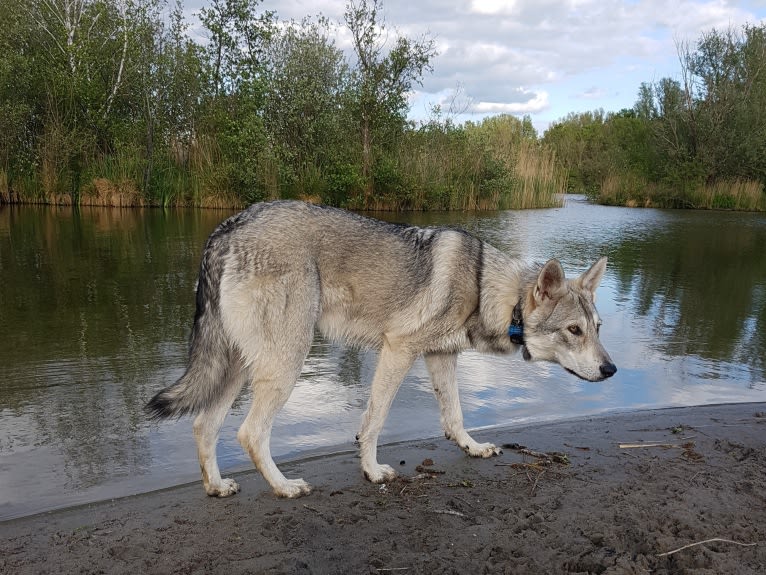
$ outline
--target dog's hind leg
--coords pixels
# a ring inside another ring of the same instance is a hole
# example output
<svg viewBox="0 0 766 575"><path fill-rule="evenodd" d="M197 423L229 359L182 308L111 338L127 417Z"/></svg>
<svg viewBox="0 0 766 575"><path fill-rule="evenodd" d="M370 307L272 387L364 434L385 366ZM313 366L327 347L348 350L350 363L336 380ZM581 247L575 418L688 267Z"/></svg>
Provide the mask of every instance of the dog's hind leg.
<svg viewBox="0 0 766 575"><path fill-rule="evenodd" d="M261 278L249 285L246 281L234 287L227 301L222 304L228 331L242 353L252 379L253 400L249 412L237 433L237 438L261 474L279 497L295 498L311 492L310 486L302 479L287 480L275 465L270 450L270 438L274 419L289 397L301 371L302 366L310 348L319 308L319 294L318 279L310 273L288 273L272 278Z"/></svg>
<svg viewBox="0 0 766 575"><path fill-rule="evenodd" d="M286 358L275 353L273 360L273 371L270 375L258 365L254 367L255 377L253 384L253 403L247 416L240 428L237 435L239 442L248 453L257 469L279 497L294 498L311 492L311 486L302 479L288 480L279 470L273 460L270 450L270 440L273 423L276 416L288 399L300 373L301 367L306 354L299 357ZM308 345L304 350L308 351Z"/></svg>
<svg viewBox="0 0 766 575"><path fill-rule="evenodd" d="M236 481L230 478L222 478L217 462L216 449L219 433L225 417L236 397L244 385L247 373L240 359L231 361L224 377L229 378L231 382L221 387L227 392L219 396L217 404L206 406L196 417L193 424L193 430L196 443L204 488L209 496L226 497L237 493L240 488Z"/></svg>
<svg viewBox="0 0 766 575"><path fill-rule="evenodd" d="M396 393L404 377L413 364L415 358L409 351L392 348L387 341L381 349L378 363L372 384L368 406L363 416L360 433L357 437L360 444L360 453L362 470L366 478L373 483L382 483L396 477L396 473L391 466L379 464L377 460L377 440Z"/></svg>
<svg viewBox="0 0 766 575"><path fill-rule="evenodd" d="M446 437L456 442L458 446L471 456L487 458L498 454L502 451L491 443L478 443L464 430L462 410L460 404L456 376L457 354L425 354L424 359L432 379L432 384L440 407L441 421Z"/></svg>

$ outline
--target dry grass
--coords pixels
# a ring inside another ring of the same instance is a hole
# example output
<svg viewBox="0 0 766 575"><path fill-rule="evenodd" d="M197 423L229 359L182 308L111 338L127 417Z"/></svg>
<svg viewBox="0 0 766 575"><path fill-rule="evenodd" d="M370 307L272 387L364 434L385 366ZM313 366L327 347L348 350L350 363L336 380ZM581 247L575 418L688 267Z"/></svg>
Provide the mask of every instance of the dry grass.
<svg viewBox="0 0 766 575"><path fill-rule="evenodd" d="M551 150L538 146L536 142L523 140L520 145L513 172L518 188L512 196L513 200L511 207L519 209L561 206L563 201L561 197L567 186L567 177L565 172L556 166L555 155Z"/></svg>
<svg viewBox="0 0 766 575"><path fill-rule="evenodd" d="M604 178L596 198L599 203L632 207L684 208L699 209L754 211L766 211L766 195L760 182L753 180L720 180L702 185L685 192L656 185L637 175L627 172L619 174L611 174Z"/></svg>
<svg viewBox="0 0 766 575"><path fill-rule="evenodd" d="M144 206L146 204L140 192L133 181L129 180L124 180L120 182L114 182L106 178L95 178L85 188L79 199L79 204L83 206L131 207L138 206Z"/></svg>
<svg viewBox="0 0 766 575"><path fill-rule="evenodd" d="M358 159L350 157L341 160L340 171L312 164L293 169L282 164L275 151L262 148L256 152L252 173L234 168L214 136L201 134L188 140L174 140L164 154L155 155L150 174L142 148L122 148L109 155L98 155L94 150L74 152L66 145L71 139L62 131L52 130L41 140L39 168L32 181L22 184L0 179L0 202L46 203L63 205L138 206L195 206L215 208L239 208L256 199L295 197L313 202L327 201L351 208L374 210L483 210L537 208L562 205L562 195L567 185L565 172L556 166L553 152L519 129L519 120L506 118L485 125L457 128L447 125L406 133L398 144L398 154L380 157L375 172L375 193L371 196L363 194L363 183L355 181L353 167Z"/></svg>
<svg viewBox="0 0 766 575"><path fill-rule="evenodd" d="M691 201L695 208L712 209L725 209L755 211L762 211L766 209L766 198L764 194L762 182L751 180L733 179L735 180L719 180L702 186L694 192Z"/></svg>
<svg viewBox="0 0 766 575"><path fill-rule="evenodd" d="M11 203L11 191L9 186L7 174L4 170L0 170L0 204L6 204Z"/></svg>
<svg viewBox="0 0 766 575"><path fill-rule="evenodd" d="M455 132L449 132L449 128L434 126L409 135L401 147L395 168L402 180L390 182L395 191L381 194L372 200L375 209L398 209L485 210L539 208L563 205L562 194L566 190L567 176L564 170L557 166L553 152L533 139L520 133L515 118L471 127Z"/></svg>

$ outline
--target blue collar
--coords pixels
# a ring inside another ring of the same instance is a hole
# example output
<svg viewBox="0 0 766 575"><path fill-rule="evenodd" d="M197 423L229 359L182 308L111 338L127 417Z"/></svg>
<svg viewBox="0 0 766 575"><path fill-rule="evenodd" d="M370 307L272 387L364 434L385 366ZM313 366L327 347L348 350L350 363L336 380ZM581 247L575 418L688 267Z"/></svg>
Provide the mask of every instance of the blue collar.
<svg viewBox="0 0 766 575"><path fill-rule="evenodd" d="M524 330L521 306L521 298L513 310L511 323L508 329L508 334L512 343L519 345L524 345Z"/></svg>

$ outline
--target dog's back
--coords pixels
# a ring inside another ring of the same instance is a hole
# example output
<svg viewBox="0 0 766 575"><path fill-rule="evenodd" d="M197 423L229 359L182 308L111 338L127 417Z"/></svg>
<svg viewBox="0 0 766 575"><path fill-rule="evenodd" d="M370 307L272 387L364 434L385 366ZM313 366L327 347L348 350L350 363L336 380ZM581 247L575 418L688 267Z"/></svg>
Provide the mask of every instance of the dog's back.
<svg viewBox="0 0 766 575"><path fill-rule="evenodd" d="M239 357L241 351L255 356L259 342L252 341L252 349L242 350L243 342L232 342L232 335L244 317L259 313L264 335L297 323L303 332L307 322L317 326L328 337L364 347L380 348L384 337L411 337L413 345L423 345L442 338L452 329L456 314L463 319L476 307L482 242L463 231L412 227L381 222L341 210L297 202L285 201L254 205L220 224L209 237L203 252L196 292L196 313L191 337L189 366L178 382L156 395L147 406L154 418L178 416L199 411L221 392L220 385L228 381L237 386L240 382L228 374L253 358ZM279 292L292 300L303 299L309 302L299 308L300 317L280 315L275 325L268 325L269 315L265 309ZM282 281L296 280L289 293Z"/></svg>

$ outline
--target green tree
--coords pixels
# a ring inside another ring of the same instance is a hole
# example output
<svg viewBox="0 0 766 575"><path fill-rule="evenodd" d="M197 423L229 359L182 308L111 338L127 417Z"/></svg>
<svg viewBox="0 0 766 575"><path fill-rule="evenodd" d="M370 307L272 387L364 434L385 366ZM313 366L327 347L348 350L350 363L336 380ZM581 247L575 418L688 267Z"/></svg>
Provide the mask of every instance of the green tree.
<svg viewBox="0 0 766 575"><path fill-rule="evenodd" d="M35 51L34 24L22 4L12 0L0 0L0 11L4 16L4 23L0 30L0 202L10 200L13 181L33 174L37 163L36 152L36 136L41 124L41 107L44 101L39 64Z"/></svg>
<svg viewBox="0 0 766 575"><path fill-rule="evenodd" d="M263 0L210 0L209 7L205 7L200 10L200 21L209 33L209 43L207 49L207 55L214 95L230 94L252 90L263 77L264 49L273 29L275 13L271 11L259 13L257 9Z"/></svg>
<svg viewBox="0 0 766 575"><path fill-rule="evenodd" d="M266 88L265 48L273 32L274 12L258 13L257 9L262 0L212 0L210 6L200 11L200 20L211 37L204 53L210 82L210 95L205 101L206 108L204 115L205 125L202 129L210 135L225 158L226 166L224 189L240 190L248 202L277 194L275 181L268 176L274 169L263 164L271 155L264 126L262 113Z"/></svg>
<svg viewBox="0 0 766 575"><path fill-rule="evenodd" d="M763 38L766 29L763 25L758 27L746 26L741 29L712 30L702 35L693 51L687 48L680 53L687 78L686 88L690 101L689 106L694 118L695 151L706 172L707 178L724 177L763 177L764 173L752 160L764 150L763 136L766 123L761 112L766 95L766 43ZM759 151L752 155L753 148Z"/></svg>
<svg viewBox="0 0 766 575"><path fill-rule="evenodd" d="M268 57L270 71L265 100L264 114L267 130L284 168L283 177L295 183L307 195L326 196L326 186L321 186L318 181L320 172L331 173L338 163L347 163L354 150L349 144L354 132L349 132L350 119L347 113L346 99L349 83L348 65L341 50L330 39L330 23L324 19L315 22L305 19L299 23L291 22L276 33L269 44Z"/></svg>
<svg viewBox="0 0 766 575"><path fill-rule="evenodd" d="M401 132L406 121L408 106L406 97L414 85L421 83L423 74L431 69L431 60L436 54L434 41L427 37L416 40L397 35L393 47L386 51L387 32L385 23L382 17L382 2L378 0L361 0L357 3L352 0L346 6L344 21L351 33L356 62L354 70L355 97L354 114L357 119L362 150L362 174L365 184L365 197L368 201L373 190L374 147L377 141L385 142L388 134Z"/></svg>

